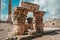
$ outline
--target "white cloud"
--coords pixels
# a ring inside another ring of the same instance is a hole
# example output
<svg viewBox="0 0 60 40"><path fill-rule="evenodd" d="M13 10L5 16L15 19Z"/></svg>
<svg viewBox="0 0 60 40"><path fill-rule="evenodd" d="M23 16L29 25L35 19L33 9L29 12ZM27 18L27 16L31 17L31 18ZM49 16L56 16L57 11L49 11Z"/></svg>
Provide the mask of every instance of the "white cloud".
<svg viewBox="0 0 60 40"><path fill-rule="evenodd" d="M28 12L27 17L28 19L28 17L32 17L33 19L33 12Z"/></svg>
<svg viewBox="0 0 60 40"><path fill-rule="evenodd" d="M18 7L19 6L20 8L21 4L21 1L23 0L20 0Z"/></svg>
<svg viewBox="0 0 60 40"><path fill-rule="evenodd" d="M5 9L6 5L3 1L1 4L1 10L3 11Z"/></svg>
<svg viewBox="0 0 60 40"><path fill-rule="evenodd" d="M1 20L6 21L8 17L8 15L4 15L2 12L1 16Z"/></svg>
<svg viewBox="0 0 60 40"><path fill-rule="evenodd" d="M52 0L48 1L48 7L47 7L49 12L52 16L53 18L57 18L58 16L59 14L60 16L59 12L60 14L60 0Z"/></svg>
<svg viewBox="0 0 60 40"><path fill-rule="evenodd" d="M34 0L33 4L34 3L40 5L40 10L46 9L46 7L47 5L45 0Z"/></svg>
<svg viewBox="0 0 60 40"><path fill-rule="evenodd" d="M5 1L8 1L6 0L2 0L1 3L1 20L3 20L3 21L7 19L7 15L4 15L3 12L6 7L6 5Z"/></svg>

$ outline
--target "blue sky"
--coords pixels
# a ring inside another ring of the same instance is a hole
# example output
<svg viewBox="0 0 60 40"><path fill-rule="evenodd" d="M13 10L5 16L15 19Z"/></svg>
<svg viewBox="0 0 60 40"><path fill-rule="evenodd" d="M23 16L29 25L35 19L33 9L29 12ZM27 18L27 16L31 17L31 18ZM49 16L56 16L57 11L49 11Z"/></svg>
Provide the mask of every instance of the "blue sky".
<svg viewBox="0 0 60 40"><path fill-rule="evenodd" d="M60 18L60 0L24 0L22 1L30 2L40 5L40 10L42 10L46 12L45 17L44 15L44 20L50 20L56 18ZM8 12L8 0L2 0L2 9L1 7L2 11L1 13L2 13L1 17L3 17L0 19L4 20L7 20L8 14L7 16ZM15 7L19 6L21 2L21 0L12 0L12 11L13 11ZM32 14L28 15L31 16L31 15Z"/></svg>
<svg viewBox="0 0 60 40"><path fill-rule="evenodd" d="M7 20L8 14L8 0L2 0L2 6L1 10L2 8L1 17L2 17L1 20ZM14 8L18 6L20 0L12 0L12 10L13 12Z"/></svg>

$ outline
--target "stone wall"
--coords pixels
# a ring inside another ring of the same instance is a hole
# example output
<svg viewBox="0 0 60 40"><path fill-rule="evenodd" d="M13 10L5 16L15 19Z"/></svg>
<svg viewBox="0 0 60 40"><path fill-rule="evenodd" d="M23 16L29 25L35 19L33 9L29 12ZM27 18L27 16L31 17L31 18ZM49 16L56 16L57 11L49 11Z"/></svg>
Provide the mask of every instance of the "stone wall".
<svg viewBox="0 0 60 40"><path fill-rule="evenodd" d="M55 27L59 28L60 26L60 19L55 19L51 20L45 21L44 25L45 23L45 27Z"/></svg>

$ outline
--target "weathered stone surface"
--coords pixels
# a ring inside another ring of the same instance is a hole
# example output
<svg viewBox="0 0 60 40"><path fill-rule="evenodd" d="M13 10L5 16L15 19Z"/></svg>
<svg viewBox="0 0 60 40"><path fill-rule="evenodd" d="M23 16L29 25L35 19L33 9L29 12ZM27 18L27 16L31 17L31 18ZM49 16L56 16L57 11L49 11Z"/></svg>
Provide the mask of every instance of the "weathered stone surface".
<svg viewBox="0 0 60 40"><path fill-rule="evenodd" d="M26 8L23 8L23 7L17 7L16 10L15 10L13 15L14 17L13 18L15 22L13 22L14 23L14 25L17 25L18 29L17 29L17 34L20 34L21 35L25 33L25 31L28 31L28 27L26 26L25 21L26 20L26 16L27 16L28 10ZM15 16L14 16L15 15Z"/></svg>
<svg viewBox="0 0 60 40"><path fill-rule="evenodd" d="M33 12L34 10L38 11L39 9L39 5L31 3L25 2L21 2L21 7L27 8L30 12Z"/></svg>
<svg viewBox="0 0 60 40"><path fill-rule="evenodd" d="M36 27L36 32L38 33L42 33L43 31L43 26L44 28L43 21L43 17L45 12L43 11L37 11L39 12L34 12L35 20L36 25L35 23Z"/></svg>
<svg viewBox="0 0 60 40"><path fill-rule="evenodd" d="M33 26L33 18L27 18L28 24L28 28L33 30L34 29Z"/></svg>

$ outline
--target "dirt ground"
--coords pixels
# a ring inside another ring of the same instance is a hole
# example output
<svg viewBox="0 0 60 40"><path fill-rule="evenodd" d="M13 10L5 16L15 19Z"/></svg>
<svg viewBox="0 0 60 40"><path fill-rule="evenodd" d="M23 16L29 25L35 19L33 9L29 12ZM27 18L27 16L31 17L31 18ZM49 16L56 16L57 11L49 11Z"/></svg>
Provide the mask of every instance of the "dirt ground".
<svg viewBox="0 0 60 40"><path fill-rule="evenodd" d="M44 35L44 36L33 39L34 40L60 40L60 34L55 34L57 35Z"/></svg>
<svg viewBox="0 0 60 40"><path fill-rule="evenodd" d="M44 35L41 37L37 37L30 40L60 40L60 29L58 28L59 29L55 28L44 28L45 31L50 30L50 33L48 32ZM8 37L9 32L12 31L13 25L11 24L4 23L0 23L0 40L4 40L4 38ZM53 31L51 30L55 30L55 32ZM57 31L56 32L56 30L57 30Z"/></svg>

